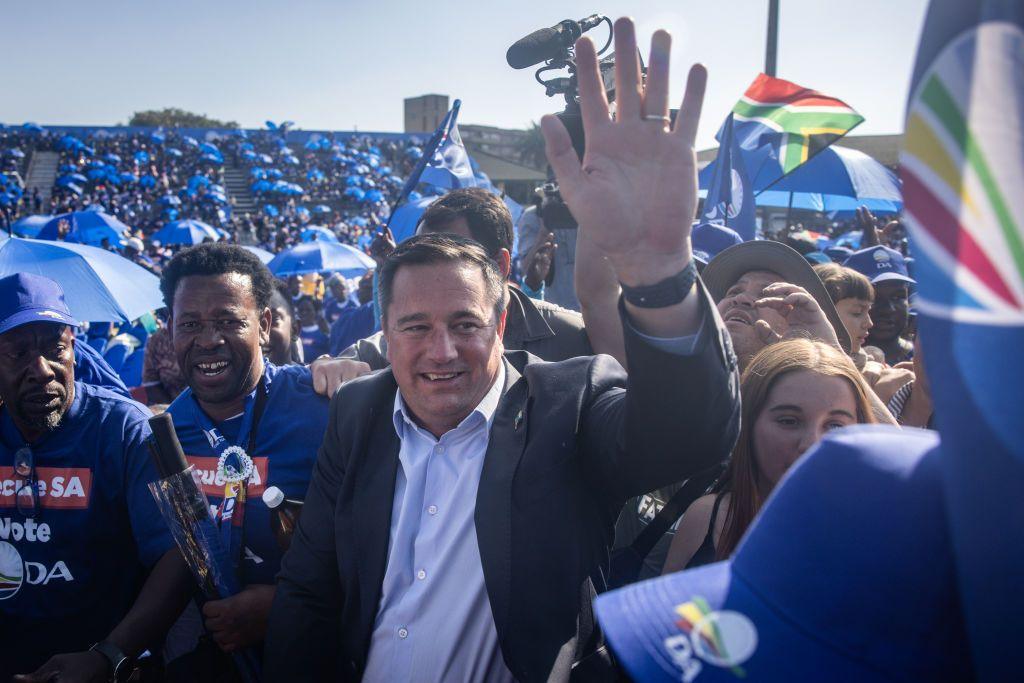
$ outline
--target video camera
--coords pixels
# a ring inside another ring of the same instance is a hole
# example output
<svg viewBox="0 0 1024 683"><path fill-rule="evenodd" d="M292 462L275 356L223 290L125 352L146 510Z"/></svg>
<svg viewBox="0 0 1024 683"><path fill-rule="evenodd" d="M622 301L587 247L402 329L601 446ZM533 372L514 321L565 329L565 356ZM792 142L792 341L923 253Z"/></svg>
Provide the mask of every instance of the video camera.
<svg viewBox="0 0 1024 683"><path fill-rule="evenodd" d="M509 65L516 70L542 64L535 73L536 81L544 86L546 96L564 95L566 107L556 115L566 127L578 156L582 159L585 146L585 141L578 99L578 86L574 48L575 41L584 33L604 23L608 25L608 37L604 45L598 52L600 71L608 102L615 102L615 53L602 57L611 46L613 39L613 24L607 16L594 14L578 21L565 20L554 26L537 30L513 44L507 51L506 58ZM576 228L577 224L559 194L557 182L549 165L548 180L537 191L543 195L540 213L546 227L551 230ZM545 73L568 69L568 75L543 79ZM645 74L646 70L641 57L641 73Z"/></svg>

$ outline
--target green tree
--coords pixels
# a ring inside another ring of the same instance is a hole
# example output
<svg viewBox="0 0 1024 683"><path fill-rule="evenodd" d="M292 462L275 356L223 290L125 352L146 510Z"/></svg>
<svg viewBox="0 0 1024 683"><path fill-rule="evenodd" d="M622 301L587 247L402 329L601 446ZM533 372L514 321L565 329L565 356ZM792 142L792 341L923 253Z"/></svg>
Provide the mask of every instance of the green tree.
<svg viewBox="0 0 1024 683"><path fill-rule="evenodd" d="M538 123L533 122L521 139L519 145L520 158L523 163L538 169L544 169L547 164L547 160L545 152L545 144L542 132Z"/></svg>
<svg viewBox="0 0 1024 683"><path fill-rule="evenodd" d="M198 114L177 108L166 108L161 110L147 110L134 113L128 123L129 126L175 127L215 128L238 128L239 124L234 121L223 121L209 117L204 114Z"/></svg>

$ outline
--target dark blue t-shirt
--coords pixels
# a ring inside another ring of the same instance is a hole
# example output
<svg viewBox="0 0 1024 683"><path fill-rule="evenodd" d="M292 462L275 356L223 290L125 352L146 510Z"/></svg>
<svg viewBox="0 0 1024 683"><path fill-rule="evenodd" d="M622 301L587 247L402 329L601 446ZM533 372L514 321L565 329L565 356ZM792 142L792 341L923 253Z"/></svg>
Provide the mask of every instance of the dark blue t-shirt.
<svg viewBox="0 0 1024 683"><path fill-rule="evenodd" d="M77 380L87 384L106 388L125 397L130 399L130 392L120 377L94 348L83 340L77 340L74 347L75 353L75 366L74 375ZM139 348L137 352L142 353L143 349Z"/></svg>
<svg viewBox="0 0 1024 683"><path fill-rule="evenodd" d="M146 485L157 477L144 441L150 434L148 408L105 389L76 381L75 398L59 427L31 445L39 489L39 508L33 520L17 511L15 493L22 483L13 470L14 454L25 443L6 410L0 408L0 653L0 680L8 680L12 673L32 671L53 654L83 650L107 636L132 606L147 571L174 543Z"/></svg>
<svg viewBox="0 0 1024 683"><path fill-rule="evenodd" d="M266 486L277 486L288 498L305 499L316 456L326 430L329 400L315 393L309 368L295 365L278 367L266 362L265 378L269 381L269 394L256 434L253 475L249 478L242 520L244 549L240 567L240 580L243 585L255 583L274 584L282 554L270 526L270 511L261 499ZM187 459L196 469L211 506L219 505L223 497L225 481L217 474L217 455L196 419L200 407L187 388L168 408ZM235 444L242 418L225 420L218 427L223 437Z"/></svg>
<svg viewBox="0 0 1024 683"><path fill-rule="evenodd" d="M371 335L376 331L373 308L373 303L369 302L360 306L342 311L340 316L332 325L330 331L330 355L336 356L356 342Z"/></svg>
<svg viewBox="0 0 1024 683"><path fill-rule="evenodd" d="M303 346L303 358L306 363L310 363L321 355L328 353L329 349L329 338L318 326L314 326L310 331L304 328L300 330L300 340Z"/></svg>

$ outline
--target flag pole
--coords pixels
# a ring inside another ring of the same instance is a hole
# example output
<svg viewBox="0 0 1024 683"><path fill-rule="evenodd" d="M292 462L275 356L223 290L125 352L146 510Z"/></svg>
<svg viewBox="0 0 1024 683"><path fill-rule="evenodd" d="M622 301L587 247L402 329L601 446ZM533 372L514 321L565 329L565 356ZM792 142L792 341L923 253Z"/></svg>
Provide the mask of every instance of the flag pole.
<svg viewBox="0 0 1024 683"><path fill-rule="evenodd" d="M778 24L779 4L780 0L769 0L765 65L765 73L769 76L776 77L778 34Z"/></svg>

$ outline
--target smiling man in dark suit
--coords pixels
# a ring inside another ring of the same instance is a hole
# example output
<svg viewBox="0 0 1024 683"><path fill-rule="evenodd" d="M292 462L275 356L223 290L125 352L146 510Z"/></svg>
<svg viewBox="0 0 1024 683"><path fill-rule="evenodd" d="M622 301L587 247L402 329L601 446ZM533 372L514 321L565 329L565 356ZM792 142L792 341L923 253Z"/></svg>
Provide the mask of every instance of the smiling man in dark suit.
<svg viewBox="0 0 1024 683"><path fill-rule="evenodd" d="M693 269L689 232L697 197L693 144L706 77L702 67L692 69L674 131L668 126L667 75L669 35L655 35L646 94L633 59L617 65L618 120L610 121L591 41L576 44L587 149L582 167L563 126L551 117L542 121L552 162L566 201L591 240L613 266L623 288L622 317L630 377L607 355L546 364L522 351L502 352L508 294L501 273L480 245L451 235L423 235L402 243L382 266L379 282L390 369L354 380L337 392L298 530L283 564L268 633L265 672L267 680L563 681L615 675L591 617L591 599L603 586L615 520L626 499L687 477L728 457L738 430L738 385L735 362L724 327ZM637 54L632 21L618 21L616 54Z"/></svg>

